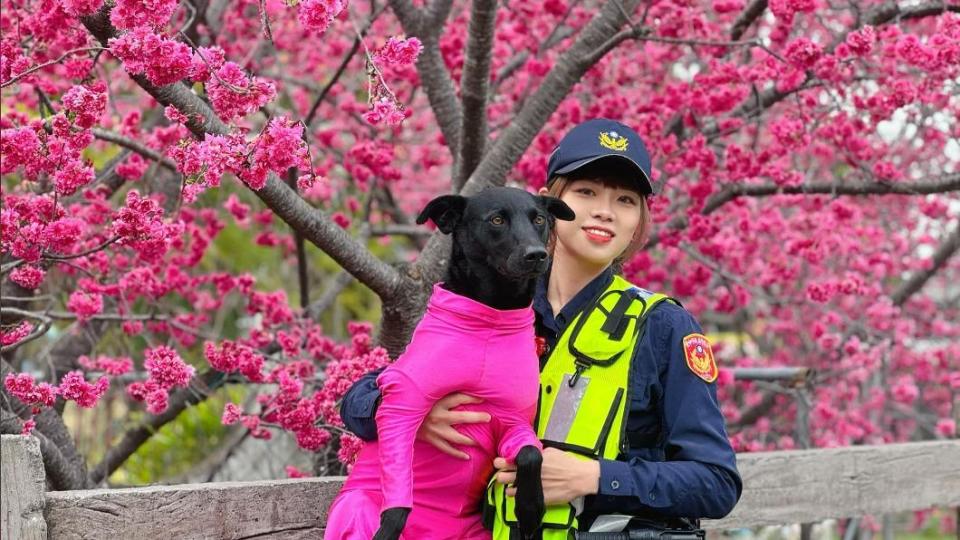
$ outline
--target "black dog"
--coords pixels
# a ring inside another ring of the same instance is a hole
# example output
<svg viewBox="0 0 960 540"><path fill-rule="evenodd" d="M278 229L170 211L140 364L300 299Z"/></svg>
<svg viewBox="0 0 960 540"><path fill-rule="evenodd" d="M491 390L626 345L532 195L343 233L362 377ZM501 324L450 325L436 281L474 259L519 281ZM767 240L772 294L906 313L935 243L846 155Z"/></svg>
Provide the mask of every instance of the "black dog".
<svg viewBox="0 0 960 540"><path fill-rule="evenodd" d="M500 310L526 308L532 303L537 278L547 270L546 242L555 219L572 220L575 214L565 203L553 197L537 196L516 188L489 188L474 196L445 195L432 200L416 219L419 225L431 219L443 233L454 235L451 258L443 288ZM545 509L540 474L542 459L539 449L531 445L522 448L516 458L517 474L516 514L521 531L526 538L537 535ZM380 528L374 540L398 539L406 524L411 508L390 508L381 513Z"/></svg>

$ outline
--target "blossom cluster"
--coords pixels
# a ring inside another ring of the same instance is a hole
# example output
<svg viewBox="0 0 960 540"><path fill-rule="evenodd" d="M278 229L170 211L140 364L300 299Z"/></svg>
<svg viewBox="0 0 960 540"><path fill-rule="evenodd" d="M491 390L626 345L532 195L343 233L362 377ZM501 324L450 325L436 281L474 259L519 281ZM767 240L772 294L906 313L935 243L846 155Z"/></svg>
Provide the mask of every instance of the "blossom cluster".
<svg viewBox="0 0 960 540"><path fill-rule="evenodd" d="M30 406L33 415L40 414L45 407L49 408L55 405L57 397L70 401L74 401L80 408L94 408L109 388L110 382L109 377L103 376L93 383L87 381L82 371L70 371L61 378L59 385L55 386L45 382L38 382L28 373L9 373L4 379L4 386L11 395L26 405ZM24 420L23 434L29 434L36 424L32 417Z"/></svg>
<svg viewBox="0 0 960 540"><path fill-rule="evenodd" d="M221 420L226 425L240 423L250 430L252 436L260 438L272 438L269 428L274 427L291 433L301 448L315 453L326 447L333 436L327 426L343 427L336 405L351 383L361 374L386 365L390 360L382 348L371 348L371 326L367 323L351 323L347 326L351 334L351 344L338 344L322 334L318 326L305 320L284 330L277 330L274 335L288 361L277 365L264 377L259 370L265 364L263 358L248 345L229 341L222 342L219 347L210 342L205 345L206 356L212 368L229 373L238 371L253 382L266 382L276 384L276 391L258 395L259 414L245 414L238 405L229 402L225 405ZM349 435L341 438L341 459L351 463L359 446ZM317 384L314 361L297 359L301 354L316 359L324 358L326 366L322 385ZM244 370L244 365L257 367L257 371Z"/></svg>
<svg viewBox="0 0 960 540"><path fill-rule="evenodd" d="M297 17L301 25L312 33L318 35L324 34L332 22L343 10L346 6L345 0L300 0L297 4Z"/></svg>
<svg viewBox="0 0 960 540"><path fill-rule="evenodd" d="M418 38L404 38L390 37L384 45L368 57L368 102L371 108L363 114L363 118L372 125L382 124L390 126L398 126L411 114L400 102L387 85L382 70L387 68L394 69L414 64L424 47Z"/></svg>
<svg viewBox="0 0 960 540"><path fill-rule="evenodd" d="M136 401L147 402L147 411L153 414L159 414L166 410L168 406L170 391L175 387L187 387L195 372L195 368L185 363L175 350L167 346L159 346L146 350L144 364L149 376L145 381L132 383L127 388L128 395Z"/></svg>

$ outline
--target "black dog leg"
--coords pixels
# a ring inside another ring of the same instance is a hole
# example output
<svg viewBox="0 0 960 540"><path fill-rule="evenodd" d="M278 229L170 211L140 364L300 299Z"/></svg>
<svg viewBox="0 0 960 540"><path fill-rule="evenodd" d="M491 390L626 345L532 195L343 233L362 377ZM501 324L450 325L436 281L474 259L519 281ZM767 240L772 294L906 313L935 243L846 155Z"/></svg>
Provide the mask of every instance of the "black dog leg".
<svg viewBox="0 0 960 540"><path fill-rule="evenodd" d="M539 450L533 446L525 446L520 451L516 459L517 470L516 483L517 490L515 511L521 533L524 539L540 538L540 532L542 520L545 513L545 506L542 488L541 475L542 456Z"/></svg>
<svg viewBox="0 0 960 540"><path fill-rule="evenodd" d="M390 508L384 511L381 515L380 527L373 539L374 540L398 540L405 526L406 521L412 508L396 507L398 508Z"/></svg>

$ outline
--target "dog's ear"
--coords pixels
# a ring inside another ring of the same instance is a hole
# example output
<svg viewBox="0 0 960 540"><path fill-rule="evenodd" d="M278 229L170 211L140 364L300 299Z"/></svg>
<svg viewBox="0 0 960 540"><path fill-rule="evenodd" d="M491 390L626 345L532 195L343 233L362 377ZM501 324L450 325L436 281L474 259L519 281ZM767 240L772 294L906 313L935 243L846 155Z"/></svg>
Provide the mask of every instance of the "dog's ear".
<svg viewBox="0 0 960 540"><path fill-rule="evenodd" d="M465 209L467 201L466 197L455 195L444 195L434 199L428 203L416 219L417 224L424 224L428 219L433 221L443 234L450 234L454 229L462 217Z"/></svg>
<svg viewBox="0 0 960 540"><path fill-rule="evenodd" d="M539 195L538 199L541 205L553 216L557 219L568 221L575 219L575 212L564 202L561 199L544 195Z"/></svg>

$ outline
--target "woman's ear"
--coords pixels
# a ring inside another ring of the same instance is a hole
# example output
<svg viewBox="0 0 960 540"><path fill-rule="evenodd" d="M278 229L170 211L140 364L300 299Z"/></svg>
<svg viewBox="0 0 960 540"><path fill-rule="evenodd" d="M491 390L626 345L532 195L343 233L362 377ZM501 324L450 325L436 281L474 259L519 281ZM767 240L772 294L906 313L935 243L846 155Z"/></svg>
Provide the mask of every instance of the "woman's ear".
<svg viewBox="0 0 960 540"><path fill-rule="evenodd" d="M549 191L545 186L539 189L538 194L539 195L541 196L546 195L550 192Z"/></svg>

